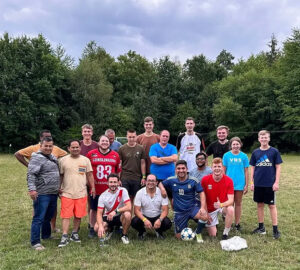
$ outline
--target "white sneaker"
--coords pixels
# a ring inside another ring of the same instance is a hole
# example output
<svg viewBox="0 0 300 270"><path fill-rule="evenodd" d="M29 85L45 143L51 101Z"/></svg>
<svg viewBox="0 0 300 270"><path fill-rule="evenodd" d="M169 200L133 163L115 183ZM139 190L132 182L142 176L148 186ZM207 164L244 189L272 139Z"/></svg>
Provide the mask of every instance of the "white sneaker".
<svg viewBox="0 0 300 270"><path fill-rule="evenodd" d="M129 240L127 235L123 235L121 238L121 239L124 245L125 244L129 244Z"/></svg>

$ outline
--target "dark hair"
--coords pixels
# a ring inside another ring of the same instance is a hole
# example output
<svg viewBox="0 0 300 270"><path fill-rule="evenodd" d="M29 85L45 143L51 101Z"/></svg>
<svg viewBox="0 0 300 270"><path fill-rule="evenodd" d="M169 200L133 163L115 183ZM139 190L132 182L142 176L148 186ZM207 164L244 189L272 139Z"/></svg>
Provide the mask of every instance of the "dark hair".
<svg viewBox="0 0 300 270"><path fill-rule="evenodd" d="M119 182L120 180L119 175L114 173L112 173L108 175L107 180L108 182L109 180L109 178L117 178Z"/></svg>
<svg viewBox="0 0 300 270"><path fill-rule="evenodd" d="M229 144L229 148L232 149L232 145L233 141L235 141L239 142L239 143L241 146L242 148L243 144L240 138L238 137L234 137L230 139Z"/></svg>
<svg viewBox="0 0 300 270"><path fill-rule="evenodd" d="M43 134L46 133L50 133L51 134L50 130L45 130L47 129L40 131L39 135L41 139L42 136L43 138Z"/></svg>
<svg viewBox="0 0 300 270"><path fill-rule="evenodd" d="M78 142L78 143L80 147L80 141L77 139L71 139L70 141L69 139L68 146L69 147L70 147L72 142Z"/></svg>
<svg viewBox="0 0 300 270"><path fill-rule="evenodd" d="M197 157L201 155L202 156L206 159L207 159L207 154L203 152L200 152L196 154L196 160L197 158Z"/></svg>
<svg viewBox="0 0 300 270"><path fill-rule="evenodd" d="M53 138L48 136L49 137L45 137L41 139L40 143L43 144L43 142L53 142Z"/></svg>
<svg viewBox="0 0 300 270"><path fill-rule="evenodd" d="M129 129L128 128L127 133L135 133L137 132L133 129Z"/></svg>
<svg viewBox="0 0 300 270"><path fill-rule="evenodd" d="M185 165L186 168L187 166L187 162L184 160L178 160L176 163L176 167L179 165Z"/></svg>

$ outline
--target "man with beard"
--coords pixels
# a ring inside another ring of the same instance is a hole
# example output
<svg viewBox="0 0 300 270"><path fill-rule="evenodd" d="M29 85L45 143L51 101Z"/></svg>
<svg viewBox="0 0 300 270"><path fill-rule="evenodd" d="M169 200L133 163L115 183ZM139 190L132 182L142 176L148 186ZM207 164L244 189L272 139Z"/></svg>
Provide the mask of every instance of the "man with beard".
<svg viewBox="0 0 300 270"><path fill-rule="evenodd" d="M107 178L109 174L114 173L120 174L121 170L120 158L117 152L109 149L110 144L107 136L103 135L99 139L99 145L98 149L94 149L87 154L87 157L90 159L93 170L93 174L95 182L95 195L96 193L95 199L91 194L89 198L90 200L90 206L91 210L90 215L90 223L89 237L92 238L96 236L95 232L93 227L94 227L96 220L96 216L99 196L108 188L108 183Z"/></svg>
<svg viewBox="0 0 300 270"><path fill-rule="evenodd" d="M218 140L213 142L208 146L206 150L206 154L209 156L213 154L213 158L220 157L218 158L223 158L223 155L227 152L229 151L229 142L227 138L227 137L229 133L229 128L226 126L222 125L218 127L217 128L217 136Z"/></svg>
<svg viewBox="0 0 300 270"><path fill-rule="evenodd" d="M105 238L105 240L109 240L110 237L113 230L114 226L122 226L122 232L121 241L125 244L129 244L129 241L127 233L130 226L131 220L131 202L127 191L124 187L119 187L119 176L116 174L111 174L107 177L108 181L108 188L99 198L97 213L97 222L95 225L95 230L97 233L99 238Z"/></svg>
<svg viewBox="0 0 300 270"><path fill-rule="evenodd" d="M211 174L212 172L211 168L208 166L206 166L207 155L203 152L196 154L196 160L197 168L193 169L190 173L190 176L194 177L201 183L202 178L207 175Z"/></svg>
<svg viewBox="0 0 300 270"><path fill-rule="evenodd" d="M175 236L180 239L181 232L184 228L188 227L188 221L191 219L196 220L198 225L196 231L196 235L197 243L203 243L203 239L201 233L208 219L206 208L206 202L205 195L201 186L195 178L188 176L187 168L187 164L185 160L180 160L176 162L176 176L170 177L159 184L159 186L163 193L165 188L170 188L173 196L173 200L174 212ZM200 193L200 204L196 199L195 192Z"/></svg>

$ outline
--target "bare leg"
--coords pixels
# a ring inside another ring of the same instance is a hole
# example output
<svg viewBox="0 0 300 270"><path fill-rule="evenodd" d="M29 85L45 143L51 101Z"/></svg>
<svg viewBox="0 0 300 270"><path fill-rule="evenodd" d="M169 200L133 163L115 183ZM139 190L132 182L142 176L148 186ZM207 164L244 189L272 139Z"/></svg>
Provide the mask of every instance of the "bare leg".
<svg viewBox="0 0 300 270"><path fill-rule="evenodd" d="M216 226L211 226L213 227L207 227L207 228L209 235L209 236L214 237L216 237L217 233L217 229Z"/></svg>
<svg viewBox="0 0 300 270"><path fill-rule="evenodd" d="M70 219L68 218L63 218L62 221L62 226L63 234L68 234L69 227L70 221Z"/></svg>
<svg viewBox="0 0 300 270"><path fill-rule="evenodd" d="M235 219L235 224L239 224L240 222L241 215L242 211L242 203L243 191L234 191L234 203Z"/></svg>
<svg viewBox="0 0 300 270"><path fill-rule="evenodd" d="M263 223L264 221L264 203L257 203L257 211L258 221L259 223Z"/></svg>
<svg viewBox="0 0 300 270"><path fill-rule="evenodd" d="M277 219L277 209L276 205L269 205L270 214L272 222L272 224L273 226L277 226L278 225L277 222L278 222Z"/></svg>
<svg viewBox="0 0 300 270"><path fill-rule="evenodd" d="M81 218L78 218L74 217L73 224L73 232L78 232L81 221Z"/></svg>
<svg viewBox="0 0 300 270"><path fill-rule="evenodd" d="M51 223L51 228L52 232L55 232L57 230L56 225L57 210L58 209L56 209L54 214L51 220L50 225Z"/></svg>
<svg viewBox="0 0 300 270"><path fill-rule="evenodd" d="M98 213L94 210L91 210L90 213L90 226L93 227L95 226L96 220L96 213Z"/></svg>
<svg viewBox="0 0 300 270"><path fill-rule="evenodd" d="M125 234L126 235L130 226L131 222L131 213L129 212L125 212L121 214L121 221L123 229L123 234Z"/></svg>

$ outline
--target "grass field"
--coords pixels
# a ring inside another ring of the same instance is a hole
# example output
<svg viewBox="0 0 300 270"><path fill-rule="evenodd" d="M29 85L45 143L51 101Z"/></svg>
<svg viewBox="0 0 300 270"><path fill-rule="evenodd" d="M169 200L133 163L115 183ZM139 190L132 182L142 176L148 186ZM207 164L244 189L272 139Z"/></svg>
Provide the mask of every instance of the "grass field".
<svg viewBox="0 0 300 270"><path fill-rule="evenodd" d="M266 218L265 222L267 231L267 236L254 236L249 233L257 226L256 207L252 200L251 192L245 196L243 202L242 235L247 241L249 248L238 252L228 252L222 251L218 240L211 241L205 232L204 237L205 243L200 245L195 242L189 242L178 241L173 238L173 231L169 232L165 241L158 240L153 236L142 242L138 241L135 233L131 228L129 235L131 243L126 246L122 244L117 236L112 239L107 247L100 248L96 239L87 239L87 218L83 219L80 234L82 240L81 244L70 243L67 247L61 249L57 248L61 234L55 234L54 239L42 242L46 248L43 252L38 252L31 249L29 241L32 212L32 203L27 194L26 181L26 168L17 162L13 155L0 155L0 173L1 177L0 186L1 209L0 214L0 269L123 269L235 269L300 269L300 209L299 205L300 191L300 179L299 175L300 163L300 156L290 155L283 155L283 161L280 189L277 195L277 204L279 212L279 229L282 233L281 239L273 241L269 212L265 212ZM220 239L224 224L221 221L218 239ZM231 230L230 235L236 235ZM58 222L60 227L60 218Z"/></svg>

